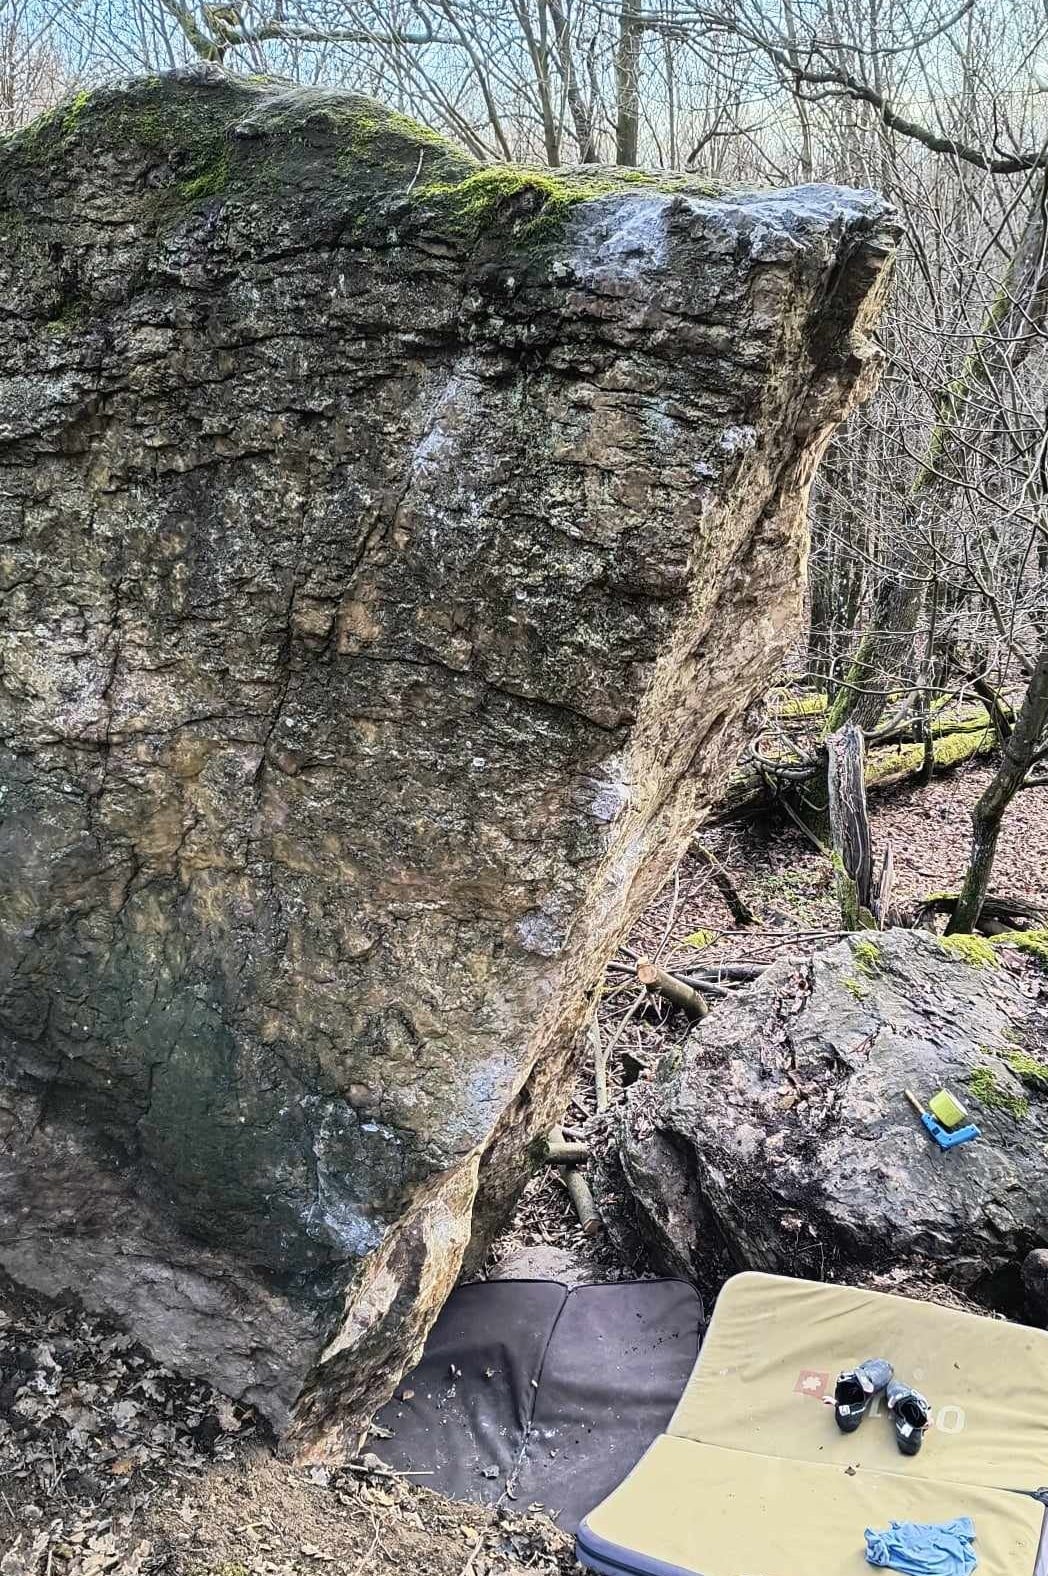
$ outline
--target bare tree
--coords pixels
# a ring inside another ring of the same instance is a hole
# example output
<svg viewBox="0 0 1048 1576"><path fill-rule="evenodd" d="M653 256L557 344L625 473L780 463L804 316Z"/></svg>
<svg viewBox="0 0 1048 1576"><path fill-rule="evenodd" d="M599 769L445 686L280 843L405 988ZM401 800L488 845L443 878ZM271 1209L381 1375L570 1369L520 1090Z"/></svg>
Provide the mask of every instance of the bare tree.
<svg viewBox="0 0 1048 1576"><path fill-rule="evenodd" d="M973 829L971 856L962 890L948 926L950 933L973 931L978 923L988 894L1000 831L1004 816L1015 795L1033 780L1036 766L1048 757L1048 744L1044 741L1048 726L1048 649L1047 645L1039 653L1014 727L1005 745L1001 762L990 783L972 811Z"/></svg>

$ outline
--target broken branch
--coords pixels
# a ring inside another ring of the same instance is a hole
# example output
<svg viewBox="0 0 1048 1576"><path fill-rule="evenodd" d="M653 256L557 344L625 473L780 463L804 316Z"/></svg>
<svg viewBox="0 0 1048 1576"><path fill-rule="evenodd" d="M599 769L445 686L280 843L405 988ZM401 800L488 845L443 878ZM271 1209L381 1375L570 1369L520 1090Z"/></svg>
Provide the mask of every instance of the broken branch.
<svg viewBox="0 0 1048 1576"><path fill-rule="evenodd" d="M550 1138L547 1142L546 1159L549 1164L560 1166L576 1166L586 1161L589 1157L590 1152L588 1146L582 1143L568 1142L556 1143Z"/></svg>
<svg viewBox="0 0 1048 1576"><path fill-rule="evenodd" d="M650 992L658 994L695 1019L704 1018L710 1010L703 996L692 986L662 969L650 959L643 958L638 961L636 969L637 980Z"/></svg>
<svg viewBox="0 0 1048 1576"><path fill-rule="evenodd" d="M574 1208L584 1235L591 1238L601 1232L601 1220L595 1205L592 1193L582 1173L569 1165L560 1174ZM561 1128L555 1125L549 1132L548 1147L551 1151L568 1147Z"/></svg>

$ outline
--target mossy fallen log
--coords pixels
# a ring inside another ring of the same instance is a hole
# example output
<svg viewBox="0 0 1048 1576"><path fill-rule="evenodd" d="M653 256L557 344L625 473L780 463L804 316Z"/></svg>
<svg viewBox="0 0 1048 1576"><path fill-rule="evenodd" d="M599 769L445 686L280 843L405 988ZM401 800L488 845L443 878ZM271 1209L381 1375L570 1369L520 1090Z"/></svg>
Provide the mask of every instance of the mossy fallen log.
<svg viewBox="0 0 1048 1576"><path fill-rule="evenodd" d="M787 789L795 793L808 781L815 783L819 776L818 766L813 766L806 775L802 764L784 755L782 780L778 779L774 765L745 762L732 773L725 790L709 818L713 822L724 821L768 807ZM960 719L951 726L945 723L933 726L933 757L936 771L950 770L970 760L992 754L997 747L997 734L986 711L980 707L980 716ZM919 775L924 763L924 744L919 741L882 744L869 749L866 756L865 781L867 791L878 790Z"/></svg>
<svg viewBox="0 0 1048 1576"><path fill-rule="evenodd" d="M1015 945L1037 954L1048 962L1048 947L1044 944L1048 932L1043 928L1048 920L1048 909L1042 904L1024 897L1005 894L989 894L984 901L976 929L984 935L990 937L994 945ZM943 891L927 894L917 903L916 913L917 923L921 924L934 915L952 915L959 900L960 893ZM969 937L967 933L944 938L951 944L963 944Z"/></svg>
<svg viewBox="0 0 1048 1576"><path fill-rule="evenodd" d="M933 757L936 770L948 770L976 757L992 754L997 746L997 733L987 717L981 725L966 725L933 738ZM907 744L891 745L870 751L867 760L866 787L885 787L919 773L924 764L925 748L921 741Z"/></svg>
<svg viewBox="0 0 1048 1576"><path fill-rule="evenodd" d="M791 693L778 691L772 693L767 700L768 713L775 719L782 722L800 721L824 715L828 706L828 697L825 692Z"/></svg>

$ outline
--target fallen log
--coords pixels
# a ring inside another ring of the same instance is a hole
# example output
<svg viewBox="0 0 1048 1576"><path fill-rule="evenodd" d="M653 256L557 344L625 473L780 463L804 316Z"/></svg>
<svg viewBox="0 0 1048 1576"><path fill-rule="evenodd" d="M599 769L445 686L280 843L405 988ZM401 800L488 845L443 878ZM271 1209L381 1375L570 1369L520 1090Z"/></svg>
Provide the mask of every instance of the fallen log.
<svg viewBox="0 0 1048 1576"><path fill-rule="evenodd" d="M756 978L772 965L764 963L716 963L707 967L691 968L684 970L672 970L674 974L690 983L706 979L748 982Z"/></svg>
<svg viewBox="0 0 1048 1576"><path fill-rule="evenodd" d="M712 811L708 822L722 822L770 807L785 790L793 792L819 780L822 763L807 765L785 756L781 763L781 782L778 762L765 756L760 763L746 761L731 774L724 792ZM981 718L959 721L947 729L945 724L933 722L933 758L936 771L947 771L969 760L992 754L997 748L997 733L986 711L980 707ZM920 741L879 744L867 751L864 776L867 791L881 789L919 774L924 766L925 748Z"/></svg>
<svg viewBox="0 0 1048 1576"><path fill-rule="evenodd" d="M984 900L976 929L990 936L1044 924L1048 918L1048 910L1045 906L1021 897L1004 894L991 894ZM917 905L917 922L934 914L952 915L960 897L959 892L940 892L926 895Z"/></svg>
<svg viewBox="0 0 1048 1576"><path fill-rule="evenodd" d="M768 714L778 722L787 723L808 722L813 718L823 716L828 708L828 695L824 692L792 693L774 692L767 697Z"/></svg>
<svg viewBox="0 0 1048 1576"><path fill-rule="evenodd" d="M567 1141L557 1143L551 1138L547 1140L545 1159L550 1165L575 1167L585 1162L591 1156L587 1144Z"/></svg>
<svg viewBox="0 0 1048 1576"><path fill-rule="evenodd" d="M730 996L756 979L771 965L767 964L744 977L738 977L725 973L723 977L719 977L715 974L705 974L688 970L673 971L673 977L682 983L691 987L703 995L708 993L720 996Z"/></svg>

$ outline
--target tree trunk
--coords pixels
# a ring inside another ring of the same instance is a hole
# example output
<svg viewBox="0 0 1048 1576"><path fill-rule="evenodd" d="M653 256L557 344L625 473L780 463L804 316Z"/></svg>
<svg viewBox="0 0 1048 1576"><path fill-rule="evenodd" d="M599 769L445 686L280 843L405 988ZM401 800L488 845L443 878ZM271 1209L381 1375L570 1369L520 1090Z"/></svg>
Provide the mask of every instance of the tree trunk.
<svg viewBox="0 0 1048 1576"><path fill-rule="evenodd" d="M568 19L560 0L549 0L549 10L553 23L560 70L564 82L565 94L573 125L580 163L599 163L599 151L594 127L592 105L587 100L580 86Z"/></svg>
<svg viewBox="0 0 1048 1576"><path fill-rule="evenodd" d="M642 40L641 0L621 0L619 23L619 35L616 58L617 117L616 128L616 164L622 166L636 166L638 158L640 110L639 89L639 69Z"/></svg>
<svg viewBox="0 0 1048 1576"><path fill-rule="evenodd" d="M865 753L862 731L854 724L849 724L826 740L829 828L843 924L851 931L873 923L873 868L872 843L864 781Z"/></svg>
<svg viewBox="0 0 1048 1576"><path fill-rule="evenodd" d="M1040 651L1021 707L997 771L972 812L973 832L969 865L958 903L948 924L948 933L971 932L977 925L989 887L1003 817L1012 799L1021 788L1037 754L1048 723L1048 649L1048 645Z"/></svg>
<svg viewBox="0 0 1048 1576"><path fill-rule="evenodd" d="M876 600L871 626L860 640L846 674L840 683L828 721L835 731L851 720L870 731L880 719L888 694L888 687L898 670L901 656L912 646L912 637L884 633L907 627L916 612L914 589L905 580L885 579Z"/></svg>

